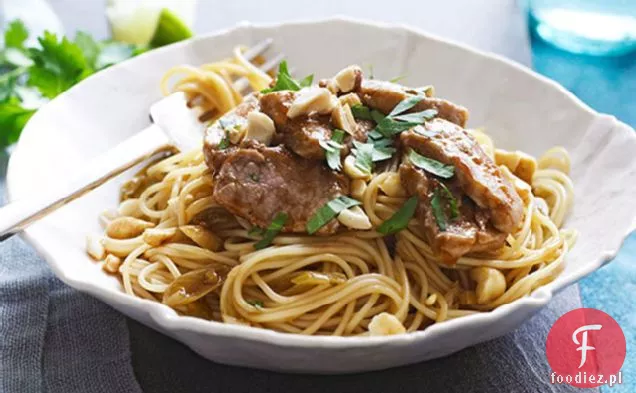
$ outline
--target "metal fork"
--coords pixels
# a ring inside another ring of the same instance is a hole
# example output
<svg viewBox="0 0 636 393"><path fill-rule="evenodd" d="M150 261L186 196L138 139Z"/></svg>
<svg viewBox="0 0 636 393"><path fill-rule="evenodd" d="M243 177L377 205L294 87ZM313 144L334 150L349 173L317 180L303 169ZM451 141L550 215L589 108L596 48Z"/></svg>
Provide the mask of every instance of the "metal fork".
<svg viewBox="0 0 636 393"><path fill-rule="evenodd" d="M198 119L198 114L187 106L187 99L185 94L178 92L165 97L151 106L150 111L153 124L118 145L90 162L77 176L75 180L44 195L36 195L13 202L0 209L0 242L21 231L32 223L105 183L112 178L159 153L171 151L176 147L184 151L200 146L203 136L204 126ZM267 51L272 43L272 39L267 39L250 48L243 54L250 62ZM283 58L283 54L277 54L258 68L266 72L272 70ZM243 92L250 86L246 78L241 78L234 83L234 87L238 92Z"/></svg>

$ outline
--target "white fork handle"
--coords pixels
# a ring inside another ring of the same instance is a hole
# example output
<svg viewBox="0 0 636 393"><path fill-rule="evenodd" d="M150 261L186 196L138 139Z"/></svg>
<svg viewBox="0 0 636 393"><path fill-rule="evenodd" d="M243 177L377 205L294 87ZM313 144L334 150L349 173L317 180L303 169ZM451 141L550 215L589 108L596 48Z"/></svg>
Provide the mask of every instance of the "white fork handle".
<svg viewBox="0 0 636 393"><path fill-rule="evenodd" d="M90 191L96 188L115 176L158 153L174 149L172 142L159 126L153 124L137 134L121 143L114 148L92 160L88 165L76 173L73 181L40 193L17 200L0 209L0 242L22 230L32 223Z"/></svg>

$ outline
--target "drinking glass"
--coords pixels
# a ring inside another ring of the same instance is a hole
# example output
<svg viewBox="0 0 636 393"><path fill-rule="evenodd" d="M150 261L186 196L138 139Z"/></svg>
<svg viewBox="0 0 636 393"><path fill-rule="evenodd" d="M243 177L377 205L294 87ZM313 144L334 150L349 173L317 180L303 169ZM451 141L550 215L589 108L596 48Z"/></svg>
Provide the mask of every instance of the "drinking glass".
<svg viewBox="0 0 636 393"><path fill-rule="evenodd" d="M618 55L627 53L636 49L636 0L527 0L531 26L542 39L558 47L572 52L593 55Z"/></svg>

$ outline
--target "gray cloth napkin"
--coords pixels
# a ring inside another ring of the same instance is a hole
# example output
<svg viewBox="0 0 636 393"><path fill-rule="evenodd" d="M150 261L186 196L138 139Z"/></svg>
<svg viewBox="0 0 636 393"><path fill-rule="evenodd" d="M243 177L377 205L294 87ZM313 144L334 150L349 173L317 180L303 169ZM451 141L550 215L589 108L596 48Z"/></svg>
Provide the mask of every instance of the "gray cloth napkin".
<svg viewBox="0 0 636 393"><path fill-rule="evenodd" d="M93 392L170 392L362 392L568 392L576 390L567 385L549 385L550 370L545 355L545 340L550 327L559 316L581 305L577 286L571 286L558 295L546 308L515 331L504 337L465 350L445 358L390 370L343 376L288 375L216 364L200 357L183 345L119 314L108 306L68 287L55 278L45 262L18 237L0 244L0 393L25 392L76 393ZM200 0L197 30L201 32L228 26L245 19L264 22L293 18L323 17L335 13L392 22L408 23L503 54L525 64L529 64L529 52L523 19L513 0L472 0L424 1L420 3L428 12L412 12L412 3L406 0L387 2L376 0L353 1L325 0L308 7L300 2L280 0L249 3L245 0L226 2ZM107 30L103 16L104 1L50 0L70 33L79 27L104 36ZM0 192L4 193L3 180L7 156L0 152ZM458 23L463 18L471 23Z"/></svg>

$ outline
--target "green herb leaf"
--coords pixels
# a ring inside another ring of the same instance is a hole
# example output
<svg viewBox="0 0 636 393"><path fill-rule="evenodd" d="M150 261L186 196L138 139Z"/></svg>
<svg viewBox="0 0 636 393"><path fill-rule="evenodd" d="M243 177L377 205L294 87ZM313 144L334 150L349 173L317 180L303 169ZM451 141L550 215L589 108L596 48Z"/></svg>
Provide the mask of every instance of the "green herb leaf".
<svg viewBox="0 0 636 393"><path fill-rule="evenodd" d="M429 109L420 112L405 114L393 117L394 120L417 123L421 124L428 120L432 119L437 115L438 111L435 109Z"/></svg>
<svg viewBox="0 0 636 393"><path fill-rule="evenodd" d="M421 123L411 122L397 121L387 115L376 127L375 130L379 132L383 137L391 138L396 135L413 127Z"/></svg>
<svg viewBox="0 0 636 393"><path fill-rule="evenodd" d="M306 226L307 234L313 234L337 216L341 211L350 207L360 205L360 202L354 199L344 196L340 196L327 203L316 211L316 213L311 217Z"/></svg>
<svg viewBox="0 0 636 393"><path fill-rule="evenodd" d="M264 307L264 303L260 300L254 299L249 299L251 300L246 300L247 303L257 308L262 308Z"/></svg>
<svg viewBox="0 0 636 393"><path fill-rule="evenodd" d="M372 161L374 162L383 161L391 158L392 156L396 151L396 149L392 147L381 147L374 144L374 149L372 155Z"/></svg>
<svg viewBox="0 0 636 393"><path fill-rule="evenodd" d="M459 215L459 211L457 201L456 199L447 187L446 185L440 182L439 184L447 201L448 202L451 215L451 219L456 219Z"/></svg>
<svg viewBox="0 0 636 393"><path fill-rule="evenodd" d="M435 188L431 202L431 206L434 217L438 226L441 231L445 231L447 227L447 222L445 213L442 205L440 188Z"/></svg>
<svg viewBox="0 0 636 393"><path fill-rule="evenodd" d="M384 114L379 111L375 109L374 109L370 112L372 120L379 124L385 117Z"/></svg>
<svg viewBox="0 0 636 393"><path fill-rule="evenodd" d="M414 216L418 201L417 197L415 196L409 198L401 208L387 220L378 227L378 232L387 235L396 233L404 229L408 226L410 220Z"/></svg>
<svg viewBox="0 0 636 393"><path fill-rule="evenodd" d="M391 117L398 115L405 112L410 109L416 105L426 97L420 95L416 95L412 96L406 98L396 105L392 111L390 112L388 116Z"/></svg>
<svg viewBox="0 0 636 393"><path fill-rule="evenodd" d="M24 51L19 49L13 48L7 48L2 52L4 59L4 61L9 64L16 67L29 67L33 65L33 61L26 55Z"/></svg>
<svg viewBox="0 0 636 393"><path fill-rule="evenodd" d="M414 131L419 134L431 138L429 137L433 137L440 132L436 131L428 130L426 128L420 125L417 126L413 128L413 132Z"/></svg>
<svg viewBox="0 0 636 393"><path fill-rule="evenodd" d="M445 231L448 223L448 219L446 214L445 207L442 202L442 199L445 199L448 205L450 212L450 219L456 219L459 215L459 211L457 201L445 184L439 182L439 187L434 188L433 197L431 200L431 206L437 225L441 231Z"/></svg>
<svg viewBox="0 0 636 393"><path fill-rule="evenodd" d="M220 141L217 148L220 150L224 150L228 148L231 144L228 133L229 132L225 131L223 139Z"/></svg>
<svg viewBox="0 0 636 393"><path fill-rule="evenodd" d="M353 115L355 119L364 120L369 120L369 121L373 120L372 116L371 115L371 111L368 107L361 104L359 104L351 106L351 110Z"/></svg>
<svg viewBox="0 0 636 393"><path fill-rule="evenodd" d="M265 89L260 92L265 93L263 94L279 91L284 91L288 90L293 91L297 91L304 87L310 86L313 81L313 75L308 76L304 78L301 82L294 80L291 76L288 69L287 63L284 59L279 65L278 73L275 84L272 88Z"/></svg>
<svg viewBox="0 0 636 393"><path fill-rule="evenodd" d="M274 218L268 227L265 231L263 238L254 244L254 248L258 250L262 249L270 245L279 232L282 230L288 218L288 214L284 212L279 212Z"/></svg>
<svg viewBox="0 0 636 393"><path fill-rule="evenodd" d="M35 64L29 68L29 85L38 88L45 97L52 98L68 89L92 73L92 69L89 67L79 46L65 38L58 42L57 36L47 31L44 36L37 38L42 48L30 48L29 52Z"/></svg>
<svg viewBox="0 0 636 393"><path fill-rule="evenodd" d="M5 47L12 48L23 49L25 41L28 39L29 34L24 24L21 20L17 19L9 23L5 31L4 35L4 39Z"/></svg>
<svg viewBox="0 0 636 393"><path fill-rule="evenodd" d="M330 141L320 140L319 143L321 147L325 150L325 156L327 160L328 166L333 170L341 170L341 157L340 152L343 147L342 143L344 139L345 132L343 130L335 129L332 134L332 137Z"/></svg>
<svg viewBox="0 0 636 393"><path fill-rule="evenodd" d="M412 164L430 173L440 177L446 179L453 177L455 169L453 165L444 164L436 160L423 156L419 154L413 150L409 150L408 157Z"/></svg>
<svg viewBox="0 0 636 393"><path fill-rule="evenodd" d="M74 42L81 50L88 65L94 69L101 68L95 66L96 60L99 54L101 49L99 43L94 40L93 37L86 33L81 31L76 34Z"/></svg>
<svg viewBox="0 0 636 393"><path fill-rule="evenodd" d="M15 89L16 85L16 80L17 78L13 76L8 76L10 77L0 79L0 103L3 103L9 100L14 94Z"/></svg>
<svg viewBox="0 0 636 393"><path fill-rule="evenodd" d="M13 97L4 103L0 104L0 147L4 147L14 143L18 140L21 131L26 123L35 112L35 110L23 108L15 97Z"/></svg>
<svg viewBox="0 0 636 393"><path fill-rule="evenodd" d="M372 143L361 143L357 141L354 141L355 148L352 152L355 157L355 167L357 168L366 174L371 174L373 169L373 159L374 147Z"/></svg>
<svg viewBox="0 0 636 393"><path fill-rule="evenodd" d="M307 87L311 86L313 82L314 76L315 75L311 74L302 79L299 83L300 87Z"/></svg>
<svg viewBox="0 0 636 393"><path fill-rule="evenodd" d="M251 173L250 172L249 177L253 182L258 183L260 182L260 175L257 173Z"/></svg>

